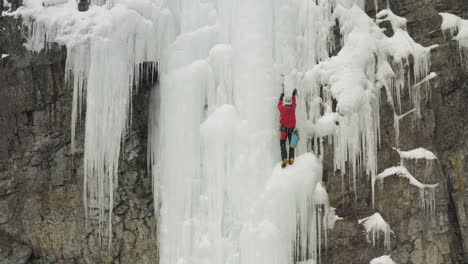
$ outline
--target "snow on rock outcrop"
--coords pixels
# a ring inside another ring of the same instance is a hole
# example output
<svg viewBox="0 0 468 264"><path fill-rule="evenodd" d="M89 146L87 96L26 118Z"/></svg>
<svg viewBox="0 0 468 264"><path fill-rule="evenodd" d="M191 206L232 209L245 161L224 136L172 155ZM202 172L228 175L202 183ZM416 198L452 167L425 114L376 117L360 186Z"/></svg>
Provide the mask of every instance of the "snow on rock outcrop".
<svg viewBox="0 0 468 264"><path fill-rule="evenodd" d="M6 1L7 0L0 0L1 1L2 1L2 4L0 4L0 7L2 7L0 10L0 16L4 15L4 11L6 15L11 9L11 5L12 6L10 2ZM5 9L7 10L4 10Z"/></svg>
<svg viewBox="0 0 468 264"><path fill-rule="evenodd" d="M401 159L421 159L432 160L436 160L437 158L432 152L426 149L422 148L418 148L416 149L415 149L407 151L402 151L398 149L395 149L398 153Z"/></svg>
<svg viewBox="0 0 468 264"><path fill-rule="evenodd" d="M397 167L386 168L383 172L379 173L376 177L372 178L372 185L374 190L375 181L379 180L383 184L385 178L394 175L404 178L408 179L410 184L418 188L420 195L420 203L422 208L431 213L434 213L435 207L435 189L439 184L426 184L422 183L413 176L405 167L401 166L395 166Z"/></svg>
<svg viewBox="0 0 468 264"><path fill-rule="evenodd" d="M371 260L369 264L396 264L388 255L384 255L373 259L374 260Z"/></svg>
<svg viewBox="0 0 468 264"><path fill-rule="evenodd" d="M435 154L428 150L423 148L419 148L411 150L405 151L396 148L392 148L397 151L400 157L400 165L388 168L382 172L375 176L372 176L372 203L374 206L375 186L376 181L380 181L383 186L384 179L393 175L408 179L410 184L418 188L420 193L420 203L421 207L432 214L435 212L435 189L438 185L438 183L434 184L424 184L411 174L405 166L405 160L416 160L422 159L426 161L424 173L424 180L428 179L428 174L432 173L432 161L437 160Z"/></svg>
<svg viewBox="0 0 468 264"><path fill-rule="evenodd" d="M383 236L384 245L385 249L390 250L391 243L390 239L393 232L390 227L388 223L386 223L382 216L378 213L374 213L373 215L359 220L358 219L358 223L363 225L365 227L365 231L367 235L368 241L372 243L375 248L376 242L380 237L380 233L383 233L384 237Z"/></svg>
<svg viewBox="0 0 468 264"><path fill-rule="evenodd" d="M451 36L453 36L453 39L457 41L459 45L460 49L460 55L463 62L468 66L468 20L465 20L455 15L448 13L439 13L442 17L443 20L440 28L444 31L449 31Z"/></svg>
<svg viewBox="0 0 468 264"><path fill-rule="evenodd" d="M398 153L400 157L400 165L403 166L405 165L405 161L410 160L414 160L414 164L417 165L419 160L424 160L425 164L425 166L423 174L423 181L426 181L429 175L432 173L434 162L438 162L438 160L435 154L428 150L424 148L419 148L411 150L406 151L402 151L399 149L394 148Z"/></svg>

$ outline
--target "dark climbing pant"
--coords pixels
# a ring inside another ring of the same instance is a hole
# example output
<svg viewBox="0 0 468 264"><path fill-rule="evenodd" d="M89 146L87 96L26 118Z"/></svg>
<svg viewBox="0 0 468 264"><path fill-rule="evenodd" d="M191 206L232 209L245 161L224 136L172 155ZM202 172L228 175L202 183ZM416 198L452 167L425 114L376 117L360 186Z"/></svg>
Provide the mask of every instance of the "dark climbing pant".
<svg viewBox="0 0 468 264"><path fill-rule="evenodd" d="M288 128L281 126L280 129L280 140L281 156L282 160L284 160L288 158L288 154L286 150L286 139L288 140L288 144L290 144L291 139L293 132L296 129L294 128ZM289 150L289 158L294 158L294 148L290 147Z"/></svg>

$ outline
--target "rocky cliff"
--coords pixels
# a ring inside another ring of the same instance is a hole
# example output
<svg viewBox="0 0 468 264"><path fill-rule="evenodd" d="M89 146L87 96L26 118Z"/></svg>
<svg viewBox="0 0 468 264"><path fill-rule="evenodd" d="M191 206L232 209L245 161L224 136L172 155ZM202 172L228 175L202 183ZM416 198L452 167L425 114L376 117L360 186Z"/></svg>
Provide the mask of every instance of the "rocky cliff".
<svg viewBox="0 0 468 264"><path fill-rule="evenodd" d="M113 243L110 249L100 248L96 234L97 225L92 220L85 224L82 196L82 150L72 155L70 149L71 100L72 92L64 82L65 50L56 46L46 53L33 54L23 49L24 37L21 31L21 23L9 17L0 17L0 53L11 55L0 61L0 263L157 263L156 227L151 190L151 178L147 171L146 154L149 84L141 88L133 100L133 122L126 139L120 163L119 184L114 211ZM381 244L374 246L367 242L363 228L356 221L373 213L369 180L366 176L359 177L357 197L345 176L343 186L341 176L332 171L331 152L325 160L325 178L332 205L344 219L337 222L335 230L331 231L325 257L326 263L367 263L371 258L390 253L396 263L468 263L468 220L464 212L468 204L465 200L465 170L467 163L464 158L468 149L465 143L468 133L465 108L468 103L468 69L461 64L457 43L447 40L439 29L441 20L437 12L450 12L468 19L468 3L464 0L390 0L390 4L394 12L408 19L408 30L416 41L426 46L438 43L440 47L434 50L432 56L432 70L440 75L432 83L432 90L422 107L422 119L416 124L405 118L400 125L400 148L405 149L423 147L431 150L440 158L425 181L440 184L436 189L436 210L434 216L419 208L419 192L404 179L388 178L382 188L376 191L376 208L389 223L394 232L390 252L384 250ZM398 154L391 148L395 146L393 114L383 95L381 117L382 138L379 156L379 171L399 163ZM372 16L375 12L373 0L368 0L366 11ZM403 96L403 109L409 110L409 96ZM410 165L412 170L424 170L424 163ZM83 141L82 125L77 132L79 142ZM386 1L378 0L379 6L386 6ZM15 8L18 1L12 1Z"/></svg>

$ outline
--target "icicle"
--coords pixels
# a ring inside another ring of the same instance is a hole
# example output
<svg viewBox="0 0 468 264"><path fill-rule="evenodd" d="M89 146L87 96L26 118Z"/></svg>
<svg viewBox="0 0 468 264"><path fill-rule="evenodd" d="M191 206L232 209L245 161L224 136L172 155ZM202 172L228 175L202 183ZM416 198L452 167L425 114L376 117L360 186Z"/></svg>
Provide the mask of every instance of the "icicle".
<svg viewBox="0 0 468 264"><path fill-rule="evenodd" d="M400 132L399 125L400 120L402 119L409 114L417 110L415 109L413 109L401 115L397 115L394 111L394 119L395 137L395 143L398 148L399 145L399 136Z"/></svg>
<svg viewBox="0 0 468 264"><path fill-rule="evenodd" d="M460 54L460 58L462 62L468 69L468 20L461 19L461 18L455 15L447 13L439 13L443 19L441 26L442 31L449 31L454 40L458 41Z"/></svg>
<svg viewBox="0 0 468 264"><path fill-rule="evenodd" d="M420 109L421 95L420 89L425 89L426 93L426 99L428 98L430 86L428 81L436 76L430 72L430 51L438 46L436 45L428 47L424 47L414 42L406 31L406 19L395 15L390 9L380 11L377 15L376 23L380 23L384 21L389 21L395 34L391 37L383 39L383 48L388 54L388 58L394 59L391 62L395 75L390 82L391 88L391 94L396 97L397 105L401 113L401 94L407 86L413 107L416 109L416 117L419 118L421 117ZM410 64L410 59L413 59L413 69L414 75L411 80L410 71L406 71Z"/></svg>
<svg viewBox="0 0 468 264"><path fill-rule="evenodd" d="M158 40L164 42L163 38L157 39L156 25L159 17L160 8L151 2L139 2L135 4L123 1L117 6L94 6L87 12L78 12L75 1L49 0L42 6L41 1L24 1L24 5L12 14L21 17L30 31L26 47L37 52L50 49L53 42L67 47L66 75L66 83L73 87L72 134L72 151L75 151L75 135L76 125L81 122L81 114L86 108L84 159L84 188L83 199L87 223L89 217L98 223L98 240L101 241L103 225L107 224L108 230L109 248L111 247L112 231L112 212L114 201L114 190L118 185L118 166L122 144L130 122L132 89L140 84L140 64L148 61L155 63L159 54L149 51L148 48L157 46ZM126 23L114 26L117 21L126 21ZM94 4L102 4L103 1L95 1Z"/></svg>
<svg viewBox="0 0 468 264"><path fill-rule="evenodd" d="M379 234L381 231L384 235L384 248L388 251L390 250L391 242L390 240L393 233L388 223L385 222L385 221L379 213L375 213L371 216L367 217L363 219L358 220L358 223L364 225L366 232L368 236L368 243L372 242L374 248L379 237Z"/></svg>
<svg viewBox="0 0 468 264"><path fill-rule="evenodd" d="M373 186L377 180L381 180L383 182L385 178L394 175L404 178L408 179L410 184L418 188L419 188L420 200L420 204L421 208L428 212L434 212L435 208L435 189L439 184L424 184L417 180L405 167L401 166L397 166L385 169L382 173L379 173L372 181ZM372 194L374 197L374 188Z"/></svg>

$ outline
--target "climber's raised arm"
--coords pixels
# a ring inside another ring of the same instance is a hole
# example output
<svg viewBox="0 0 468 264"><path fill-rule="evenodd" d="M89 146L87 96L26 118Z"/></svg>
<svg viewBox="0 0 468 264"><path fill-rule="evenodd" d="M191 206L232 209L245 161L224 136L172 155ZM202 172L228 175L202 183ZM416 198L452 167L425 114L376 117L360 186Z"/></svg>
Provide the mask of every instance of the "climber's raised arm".
<svg viewBox="0 0 468 264"><path fill-rule="evenodd" d="M293 109L296 109L296 104L297 106L296 99L297 93L297 89L294 89L293 93L292 94L292 105Z"/></svg>
<svg viewBox="0 0 468 264"><path fill-rule="evenodd" d="M277 106L278 110L280 110L280 111L284 108L283 104L284 92L282 92L279 99Z"/></svg>

